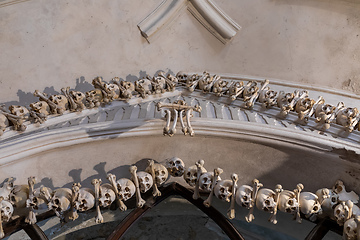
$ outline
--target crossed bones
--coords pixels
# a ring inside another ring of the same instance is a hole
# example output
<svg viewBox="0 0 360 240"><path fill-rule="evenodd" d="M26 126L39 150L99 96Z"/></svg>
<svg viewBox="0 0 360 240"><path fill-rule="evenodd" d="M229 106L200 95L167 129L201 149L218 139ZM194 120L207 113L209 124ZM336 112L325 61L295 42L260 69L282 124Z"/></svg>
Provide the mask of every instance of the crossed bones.
<svg viewBox="0 0 360 240"><path fill-rule="evenodd" d="M157 103L157 110L160 111L162 107L163 108L167 108L165 110L167 120L163 132L164 135L173 136L176 132L176 127L178 119L179 118L182 129L182 131L185 135L189 134L190 136L194 136L194 132L192 127L190 123L190 119L192 116L192 112L194 111L201 112L202 108L197 105L193 106L195 107L189 106L182 100L176 100L178 101L174 101L174 103L170 104L164 104L160 102ZM186 128L185 124L183 119L185 115L187 127ZM173 120L173 123L170 129L170 126L171 120Z"/></svg>

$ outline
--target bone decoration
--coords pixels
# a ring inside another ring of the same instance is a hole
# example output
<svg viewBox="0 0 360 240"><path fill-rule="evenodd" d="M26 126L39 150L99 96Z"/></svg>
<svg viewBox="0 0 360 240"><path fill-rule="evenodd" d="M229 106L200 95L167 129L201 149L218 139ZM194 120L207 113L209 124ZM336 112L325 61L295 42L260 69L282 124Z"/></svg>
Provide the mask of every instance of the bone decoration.
<svg viewBox="0 0 360 240"><path fill-rule="evenodd" d="M332 188L321 188L314 193L303 191L304 187L300 182L294 190L284 190L280 184L276 185L274 189L265 188L257 179L252 180L252 185L238 184L239 176L235 173L231 174L229 178L221 180L220 176L223 171L220 167L208 173L204 167L204 160L197 160L194 165L187 168L182 160L176 156L165 160L164 165L149 159L149 166L143 171L138 171L137 166L133 165L128 169L133 179L122 178L118 180L114 174L108 173L107 177L108 183L102 183L101 179L92 179L93 189L81 188L80 183L74 183L72 189L66 188L60 188L53 190L44 186L34 189L35 177L29 177L27 185L14 185L14 178L8 178L0 189L0 238L8 234L4 232L3 224L13 221L22 216L27 224L35 224L37 211L43 205L47 206L49 210L54 211L62 224L77 219L80 214L95 208L96 213L95 222L100 223L105 222L101 212L101 208L110 208L114 203L122 212L128 209L124 202L130 200L135 194L136 200L136 207L141 208L147 203L140 194L148 192L156 184L152 191L153 199L161 196L161 185L165 184L168 179L167 168L171 174L179 171L179 166L186 170L184 174L170 175L174 177L183 177L193 190L193 199L201 200L206 207L210 207L214 196L223 201L231 204L226 214L229 219L235 219L235 203L249 210L249 214L244 217L248 223L254 220L254 206L261 210L270 213L269 221L276 225L277 221L276 216L278 210L291 215L299 224L304 217L310 221L327 218L344 227L343 234L343 239L358 240L358 235L360 215L360 208L356 205L360 197L353 191L347 192L343 181L337 180ZM207 199L203 200L201 194L208 194Z"/></svg>
<svg viewBox="0 0 360 240"><path fill-rule="evenodd" d="M84 93L72 90L68 87L60 89L63 94L54 94L50 96L46 93L35 90L34 95L40 100L32 103L27 106L11 105L8 110L0 103L0 136L12 130L22 132L26 130L28 125L33 124L39 125L44 123L49 119L74 112L78 112L107 105L114 101L122 101L127 102L134 98L145 98L150 95L157 96L177 90L199 91L203 94L210 94L217 98L229 98L231 102L242 99L243 104L235 106L241 110L245 108L252 109L257 104L263 107L261 111L266 111L271 108L279 111L278 115L273 117L283 120L292 112L297 115L298 121L292 121L296 124L315 126L311 121L316 123L315 128L321 131L326 131L333 125L349 133L359 129L360 114L357 107L346 107L344 103L340 102L336 105L328 104L321 95L316 99L311 99L307 90L297 90L293 92L279 91L279 93L270 89L270 81L266 79L262 81L259 79L255 81L250 78L245 82L238 80L223 79L220 75L212 74L206 71L202 74L191 74L181 71L175 75L160 71L154 76L147 76L133 82L120 80L119 76L113 78L108 82L104 81L102 77L97 77L92 81L94 89ZM162 133L167 136L173 136L176 132L177 124L179 121L184 135L195 136L190 120L194 111L201 112L200 105L190 106L183 100L178 100L172 103L158 102L157 109L165 112L166 123ZM341 131L331 133L344 138Z"/></svg>
<svg viewBox="0 0 360 240"><path fill-rule="evenodd" d="M189 135L193 137L195 134L193 129L190 123L190 119L192 116L192 111L201 112L202 108L198 105L193 106L195 107L189 106L182 100L178 100L171 104L167 104L159 102L157 104L157 110L159 111L163 108L165 108L166 118L166 124L163 130L163 134L171 137L172 136L176 133L176 126L179 119L182 129L182 133L183 131L184 135ZM184 118L186 119L186 125L185 127ZM170 128L171 121L173 121L173 123Z"/></svg>

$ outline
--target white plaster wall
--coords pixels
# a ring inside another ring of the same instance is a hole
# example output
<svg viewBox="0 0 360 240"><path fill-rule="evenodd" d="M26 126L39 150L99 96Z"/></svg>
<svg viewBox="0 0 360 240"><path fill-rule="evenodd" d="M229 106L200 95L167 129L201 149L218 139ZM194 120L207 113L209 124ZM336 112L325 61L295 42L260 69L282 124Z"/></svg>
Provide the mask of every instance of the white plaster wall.
<svg viewBox="0 0 360 240"><path fill-rule="evenodd" d="M224 45L213 36L186 10L148 43L141 35L136 25L163 1L161 0L139 0L133 1L115 0L70 0L66 1L46 0L30 0L7 6L0 5L0 71L2 75L0 82L0 102L14 102L29 103L32 99L31 94L36 89L42 90L48 87L55 87L47 91L59 91L61 87L69 86L87 90L90 86L76 82L84 79L89 82L96 76L101 75L107 81L116 76L125 77L153 74L160 69L171 70L175 73L180 70L197 71L207 70L220 73L233 73L278 78L293 82L299 82L348 90L359 94L360 68L360 15L360 3L356 0L304 0L300 1L278 0L214 0L229 16L243 27L230 44Z"/></svg>

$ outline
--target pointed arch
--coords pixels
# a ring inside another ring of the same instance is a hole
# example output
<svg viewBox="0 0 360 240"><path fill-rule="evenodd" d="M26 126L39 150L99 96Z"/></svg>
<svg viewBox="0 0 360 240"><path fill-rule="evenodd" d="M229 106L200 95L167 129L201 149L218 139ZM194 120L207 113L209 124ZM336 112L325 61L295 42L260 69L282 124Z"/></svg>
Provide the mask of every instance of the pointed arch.
<svg viewBox="0 0 360 240"><path fill-rule="evenodd" d="M147 202L143 208L136 208L118 225L107 239L108 240L116 240L120 239L135 222L143 216L146 212L154 207L169 197L174 195L178 195L182 197L187 200L202 211L214 221L227 235L230 239L237 240L244 240L244 238L238 230L232 225L230 221L226 218L218 211L214 207L210 206L209 208L205 207L201 198L195 200L192 198L193 192L189 190L183 186L175 182L174 182L169 185L160 189L162 194L161 196L154 198L151 196L145 201Z"/></svg>

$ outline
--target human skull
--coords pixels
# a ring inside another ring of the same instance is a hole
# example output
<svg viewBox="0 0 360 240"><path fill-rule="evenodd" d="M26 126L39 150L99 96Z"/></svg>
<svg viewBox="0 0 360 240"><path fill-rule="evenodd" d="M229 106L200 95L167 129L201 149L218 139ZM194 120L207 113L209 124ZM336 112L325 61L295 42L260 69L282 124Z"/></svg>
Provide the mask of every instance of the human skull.
<svg viewBox="0 0 360 240"><path fill-rule="evenodd" d="M279 200L278 207L280 211L289 213L293 214L297 213L299 206L299 204L297 200L296 195L294 192L286 190L285 190L281 192L279 196Z"/></svg>
<svg viewBox="0 0 360 240"><path fill-rule="evenodd" d="M325 214L327 216L334 217L334 209L339 202L339 196L333 191L330 189L325 188L317 190L315 194L317 195L321 204L321 207L324 215Z"/></svg>
<svg viewBox="0 0 360 240"><path fill-rule="evenodd" d="M186 73L182 71L181 71L176 74L176 78L181 82L186 82L188 79L188 73Z"/></svg>
<svg viewBox="0 0 360 240"><path fill-rule="evenodd" d="M179 158L175 157L171 158L166 160L166 167L168 171L169 174L174 177L181 177L184 173L185 169L185 165L183 161Z"/></svg>
<svg viewBox="0 0 360 240"><path fill-rule="evenodd" d="M79 91L70 91L70 94L71 96L75 102L75 103L79 103L83 102L83 101L85 98L85 94Z"/></svg>
<svg viewBox="0 0 360 240"><path fill-rule="evenodd" d="M295 94L293 93L285 93L284 91L280 91L278 96L277 99L277 104L279 108L283 109L287 107L291 102L295 96Z"/></svg>
<svg viewBox="0 0 360 240"><path fill-rule="evenodd" d="M205 92L209 92L211 90L211 86L213 81L213 76L212 78L208 72L204 72L202 77L200 78L199 83L199 89L203 90Z"/></svg>
<svg viewBox="0 0 360 240"><path fill-rule="evenodd" d="M358 223L354 218L350 218L344 223L343 234L343 239L346 240L358 240Z"/></svg>
<svg viewBox="0 0 360 240"><path fill-rule="evenodd" d="M99 197L99 204L100 206L105 208L109 206L115 201L116 197L115 191L113 189L112 185L106 183L100 186Z"/></svg>
<svg viewBox="0 0 360 240"><path fill-rule="evenodd" d="M275 193L274 191L270 189L263 188L258 191L258 192L256 200L256 205L258 209L268 212L273 213L277 205L275 201Z"/></svg>
<svg viewBox="0 0 360 240"><path fill-rule="evenodd" d="M91 189L87 188L81 188L80 190L79 188L79 193L78 197L75 201L75 209L81 212L86 211L94 207L95 203L95 195L93 191Z"/></svg>
<svg viewBox="0 0 360 240"><path fill-rule="evenodd" d="M141 172L137 172L137 176L139 181L139 187L141 192L144 193L148 191L153 185L153 180L152 176L148 173L144 171L139 171Z"/></svg>
<svg viewBox="0 0 360 240"><path fill-rule="evenodd" d="M99 89L95 89L90 91L89 91L85 93L86 99L89 103L90 107L92 107L99 106L99 105L103 98L103 94L101 90Z"/></svg>
<svg viewBox="0 0 360 240"><path fill-rule="evenodd" d="M25 119L27 119L29 115L29 111L26 107L14 105L10 105L12 106L9 106L9 109L12 114L17 116L22 117Z"/></svg>
<svg viewBox="0 0 360 240"><path fill-rule="evenodd" d="M121 200L126 201L132 197L135 194L136 190L135 184L130 180L130 179L122 178L118 180L117 181L116 183L118 191L118 195Z"/></svg>
<svg viewBox="0 0 360 240"><path fill-rule="evenodd" d="M209 192L211 192L213 183L214 183L214 172L206 172L202 174L201 175L199 179L199 188L204 191Z"/></svg>
<svg viewBox="0 0 360 240"><path fill-rule="evenodd" d="M112 100L118 99L120 95L120 90L118 85L111 83L110 84L106 83L105 86L105 88L109 96L108 97Z"/></svg>
<svg viewBox="0 0 360 240"><path fill-rule="evenodd" d="M4 134L3 133L9 125L9 122L6 116L5 115L0 113L0 136Z"/></svg>
<svg viewBox="0 0 360 240"><path fill-rule="evenodd" d="M252 200L252 197L253 187L252 187L248 185L243 185L239 186L236 192L236 200L237 204L243 207L249 208Z"/></svg>
<svg viewBox="0 0 360 240"><path fill-rule="evenodd" d="M231 200L233 184L232 180L222 180L216 183L214 190L215 196L221 200L228 202L232 201Z"/></svg>
<svg viewBox="0 0 360 240"><path fill-rule="evenodd" d="M15 208L16 209L25 208L26 206L26 200L28 199L29 193L29 186L27 185L15 185L11 192L9 196L11 202Z"/></svg>
<svg viewBox="0 0 360 240"><path fill-rule="evenodd" d="M48 116L50 113L50 108L48 104L44 101L40 101L32 103L31 102L30 106L32 110L38 113L45 114L43 115Z"/></svg>
<svg viewBox="0 0 360 240"><path fill-rule="evenodd" d="M1 217L3 221L8 222L10 219L14 211L13 205L8 201L4 200L3 199L0 203L0 207Z"/></svg>
<svg viewBox="0 0 360 240"><path fill-rule="evenodd" d="M245 101L250 98L253 94L259 90L258 86L257 88L257 83L254 81L249 82L244 88L243 95Z"/></svg>
<svg viewBox="0 0 360 240"><path fill-rule="evenodd" d="M0 189L0 197L4 198L2 199L5 200L9 200L10 198L10 193L11 193L14 186L13 187L14 178L8 178L8 180L4 182L3 186Z"/></svg>
<svg viewBox="0 0 360 240"><path fill-rule="evenodd" d="M340 226L344 224L344 222L348 220L352 215L352 212L353 204L350 200L346 202L342 202L335 207L334 211L334 215L337 222Z"/></svg>
<svg viewBox="0 0 360 240"><path fill-rule="evenodd" d="M198 174L197 170L197 166L195 165L193 165L186 169L183 176L185 180L190 186L194 187L196 184L198 175L197 177L197 173ZM207 172L205 168L201 166L201 174Z"/></svg>
<svg viewBox="0 0 360 240"><path fill-rule="evenodd" d="M319 202L317 195L314 194L310 192L302 192L301 191L299 200L300 202L300 208L301 212L305 215L305 217L310 219L310 221L315 221L317 217L318 214L322 214L322 210L321 205Z"/></svg>
<svg viewBox="0 0 360 240"><path fill-rule="evenodd" d="M155 179L157 186L161 185L161 184L165 183L168 177L168 171L164 165L158 163L154 163L153 167L154 169L155 175ZM151 174L150 166L148 167L147 167L145 171Z"/></svg>
<svg viewBox="0 0 360 240"><path fill-rule="evenodd" d="M329 104L321 104L317 106L315 112L316 121L319 122L326 122L327 118L332 114L335 109L335 107Z"/></svg>
<svg viewBox="0 0 360 240"><path fill-rule="evenodd" d="M53 196L48 204L48 206L49 210L53 210L57 212L62 213L70 209L70 206L72 193L71 189L65 188L59 188L54 191Z"/></svg>
<svg viewBox="0 0 360 240"><path fill-rule="evenodd" d="M58 95L53 95L49 97L49 100L57 105L58 109L58 113L60 114L64 112L68 107L68 100L64 95L56 94Z"/></svg>

